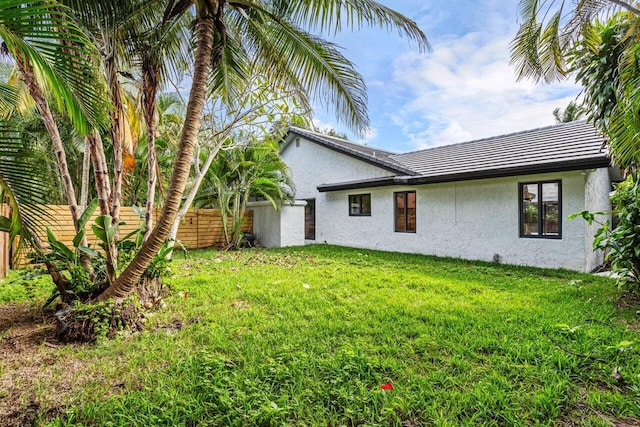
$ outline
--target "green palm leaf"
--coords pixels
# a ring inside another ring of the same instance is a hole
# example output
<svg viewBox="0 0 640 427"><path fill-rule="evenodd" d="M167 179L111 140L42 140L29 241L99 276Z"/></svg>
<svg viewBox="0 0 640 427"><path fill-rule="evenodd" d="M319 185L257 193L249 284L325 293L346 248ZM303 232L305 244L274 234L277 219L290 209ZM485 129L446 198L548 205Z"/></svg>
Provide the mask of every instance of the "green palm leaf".
<svg viewBox="0 0 640 427"><path fill-rule="evenodd" d="M51 220L51 216L43 207L45 202L44 198L47 188L45 182L45 172L39 162L35 161L32 153L23 147L21 130L14 122L0 121L0 188L10 207L9 221L2 221L9 227L2 230L10 233L11 240L20 236L19 249L23 247L24 243L32 242L35 236L42 233L43 221Z"/></svg>
<svg viewBox="0 0 640 427"><path fill-rule="evenodd" d="M25 61L33 70L40 83L54 98L60 111L65 111L80 133L86 133L102 120L104 107L100 93L96 88L101 86L97 77L95 66L95 50L92 44L67 13L67 9L55 1L35 1L27 4L14 0L5 0L0 11L0 36L7 50L16 60Z"/></svg>

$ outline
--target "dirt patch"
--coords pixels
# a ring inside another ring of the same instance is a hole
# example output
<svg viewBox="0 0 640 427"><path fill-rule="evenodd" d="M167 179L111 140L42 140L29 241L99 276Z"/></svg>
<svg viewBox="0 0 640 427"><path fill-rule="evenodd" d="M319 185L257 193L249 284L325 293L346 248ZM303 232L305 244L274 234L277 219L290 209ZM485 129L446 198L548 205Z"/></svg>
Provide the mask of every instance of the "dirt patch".
<svg viewBox="0 0 640 427"><path fill-rule="evenodd" d="M622 310L632 310L630 309L640 310L640 294L634 291L626 291L620 295L616 302L617 307Z"/></svg>
<svg viewBox="0 0 640 427"><path fill-rule="evenodd" d="M54 418L64 412L64 399L74 387L94 379L86 370L81 361L69 356L69 352L62 352L62 346L55 338L55 323L50 312L25 304L0 305L0 425L6 427L33 425L35 421Z"/></svg>

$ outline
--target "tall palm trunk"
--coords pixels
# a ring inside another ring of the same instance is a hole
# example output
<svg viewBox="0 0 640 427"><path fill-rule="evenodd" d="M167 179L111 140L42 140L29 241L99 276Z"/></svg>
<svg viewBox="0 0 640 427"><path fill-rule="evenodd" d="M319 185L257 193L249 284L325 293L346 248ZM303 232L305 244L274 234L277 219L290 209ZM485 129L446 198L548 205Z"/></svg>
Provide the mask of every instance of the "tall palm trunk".
<svg viewBox="0 0 640 427"><path fill-rule="evenodd" d="M75 232L79 233L78 222L80 215L76 197L67 163L66 155L57 124L54 117L47 100L43 93L41 88L36 79L31 65L26 58L16 56L16 62L21 73L23 79L41 115L45 127L50 136L64 188L66 198L74 225ZM92 271L89 258L83 255L80 260L87 271ZM85 235L80 243L87 247L88 241Z"/></svg>
<svg viewBox="0 0 640 427"><path fill-rule="evenodd" d="M143 110L147 133L148 180L145 216L145 232L143 242L147 241L153 227L153 211L157 181L157 156L155 143L156 123L156 98L159 85L157 68L149 61L144 61L142 66L143 72Z"/></svg>
<svg viewBox="0 0 640 427"><path fill-rule="evenodd" d="M123 298L132 293L141 277L162 245L177 214L190 171L193 154L200 126L205 99L208 79L212 62L211 57L214 45L214 27L220 32L224 30L222 26L223 2L205 8L199 9L197 19L197 40L193 79L181 139L167 196L162 212L156 226L131 262L113 284L97 298L99 301L111 298ZM224 43L224 37L220 38L219 44Z"/></svg>
<svg viewBox="0 0 640 427"><path fill-rule="evenodd" d="M221 147L223 139L221 137L219 141L215 146L212 151L210 151L207 158L195 177L191 188L179 211L177 216L173 223L167 238L169 247L173 247L176 239L180 223L190 208L197 194L198 190L212 163ZM171 253L167 255L170 257Z"/></svg>
<svg viewBox="0 0 640 427"><path fill-rule="evenodd" d="M111 208L110 213L112 217L112 224L117 224L119 220L124 167L123 162L123 150L125 135L125 124L126 116L122 96L121 87L118 78L118 71L114 55L112 52L104 62L105 72L107 81L109 88L113 109L110 114L111 118L111 129L114 158L114 172L111 199Z"/></svg>
<svg viewBox="0 0 640 427"><path fill-rule="evenodd" d="M86 209L88 201L89 185L89 180L91 161L91 154L90 156L88 137L85 137L85 143L83 155L82 172L81 182L80 205L80 210L83 211Z"/></svg>
<svg viewBox="0 0 640 427"><path fill-rule="evenodd" d="M101 215L109 215L110 211L110 200L111 194L108 169L104 152L104 147L99 132L96 130L93 135L86 137L87 146L93 166L96 190L98 195L99 206ZM115 268L116 264L115 260L117 255L115 243L111 243L106 249L106 271L109 283L112 284L115 280L116 272Z"/></svg>

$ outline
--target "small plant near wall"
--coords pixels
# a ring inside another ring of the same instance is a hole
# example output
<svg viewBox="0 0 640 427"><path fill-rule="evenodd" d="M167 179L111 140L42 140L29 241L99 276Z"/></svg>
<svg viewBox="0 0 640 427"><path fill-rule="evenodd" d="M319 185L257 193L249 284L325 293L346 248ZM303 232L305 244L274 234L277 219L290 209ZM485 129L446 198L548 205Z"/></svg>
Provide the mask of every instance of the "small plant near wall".
<svg viewBox="0 0 640 427"><path fill-rule="evenodd" d="M610 213L618 221L616 226L612 227L611 221L607 220L603 222L598 221L596 217L608 214L608 212L596 212L582 211L570 215L569 219L580 217L584 218L589 224L596 223L601 225L596 234L593 244L593 248L606 251L605 259L611 266L611 271L617 275L617 280L619 285L635 292L640 291L640 182L637 172L627 176L625 181L618 184L610 199L615 209Z"/></svg>

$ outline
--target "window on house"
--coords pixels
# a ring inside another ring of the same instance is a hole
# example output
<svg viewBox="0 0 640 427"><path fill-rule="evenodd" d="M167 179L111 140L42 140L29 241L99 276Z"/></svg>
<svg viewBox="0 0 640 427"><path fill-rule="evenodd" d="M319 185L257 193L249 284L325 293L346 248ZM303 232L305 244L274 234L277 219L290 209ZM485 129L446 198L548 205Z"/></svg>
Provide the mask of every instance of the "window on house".
<svg viewBox="0 0 640 427"><path fill-rule="evenodd" d="M394 193L395 201L395 232L416 232L416 192L399 192Z"/></svg>
<svg viewBox="0 0 640 427"><path fill-rule="evenodd" d="M548 182L521 183L519 186L520 204L520 237L526 237L561 238L561 181L551 181Z"/></svg>
<svg viewBox="0 0 640 427"><path fill-rule="evenodd" d="M357 195L349 195L349 216L371 216L371 194L359 194Z"/></svg>
<svg viewBox="0 0 640 427"><path fill-rule="evenodd" d="M316 220L315 207L315 199L306 199L307 204L305 207L305 239L311 240L315 240L316 236L315 231Z"/></svg>

